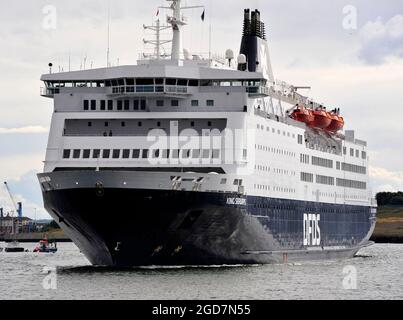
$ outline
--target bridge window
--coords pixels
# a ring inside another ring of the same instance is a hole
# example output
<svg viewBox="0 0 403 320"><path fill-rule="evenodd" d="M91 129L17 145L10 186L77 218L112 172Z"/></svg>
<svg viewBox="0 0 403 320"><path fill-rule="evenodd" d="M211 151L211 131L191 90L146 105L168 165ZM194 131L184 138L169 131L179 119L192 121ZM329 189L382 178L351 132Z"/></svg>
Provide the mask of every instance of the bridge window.
<svg viewBox="0 0 403 320"><path fill-rule="evenodd" d="M106 109L106 101L105 100L101 100L100 105L100 110L105 111Z"/></svg>
<svg viewBox="0 0 403 320"><path fill-rule="evenodd" d="M135 159L139 159L140 157L140 150L138 149L134 149L133 151L132 158Z"/></svg>
<svg viewBox="0 0 403 320"><path fill-rule="evenodd" d="M128 159L130 156L130 150L128 149L124 149L123 151L122 158L124 159Z"/></svg>
<svg viewBox="0 0 403 320"><path fill-rule="evenodd" d="M123 101L122 100L118 100L117 103L117 110L122 111L123 109Z"/></svg>
<svg viewBox="0 0 403 320"><path fill-rule="evenodd" d="M199 85L199 81L197 80L189 80L189 86L196 87Z"/></svg>
<svg viewBox="0 0 403 320"><path fill-rule="evenodd" d="M139 85L154 85L154 79L152 78L143 79L139 78L141 79L136 79L136 84Z"/></svg>
<svg viewBox="0 0 403 320"><path fill-rule="evenodd" d="M86 149L84 150L83 151L83 157L84 159L88 159L90 158L90 154L91 150L90 149Z"/></svg>
<svg viewBox="0 0 403 320"><path fill-rule="evenodd" d="M83 109L87 111L88 109L89 111L89 100L84 100L83 103Z"/></svg>
<svg viewBox="0 0 403 320"><path fill-rule="evenodd" d="M71 150L67 149L63 150L63 157L64 159L68 159L70 158Z"/></svg>
<svg viewBox="0 0 403 320"><path fill-rule="evenodd" d="M111 111L113 110L113 100L108 100L108 110Z"/></svg>
<svg viewBox="0 0 403 320"><path fill-rule="evenodd" d="M174 107L178 107L179 105L179 101L177 100L171 100L171 106Z"/></svg>
<svg viewBox="0 0 403 320"><path fill-rule="evenodd" d="M184 79L178 79L177 84L179 86L187 86L187 83L188 81Z"/></svg>
<svg viewBox="0 0 403 320"><path fill-rule="evenodd" d="M213 107L214 105L214 100L207 100L206 103L208 107Z"/></svg>
<svg viewBox="0 0 403 320"><path fill-rule="evenodd" d="M91 100L91 110L94 111L96 110L96 100Z"/></svg>
<svg viewBox="0 0 403 320"><path fill-rule="evenodd" d="M167 79L166 80L166 85L173 85L175 86L177 81L178 80L174 79L169 78Z"/></svg>
<svg viewBox="0 0 403 320"><path fill-rule="evenodd" d="M120 157L120 152L122 152L118 149L114 149L113 152L113 158L115 159L119 159Z"/></svg>
<svg viewBox="0 0 403 320"><path fill-rule="evenodd" d="M143 149L142 156L143 159L148 159L149 155L149 151L150 150L146 149L144 151Z"/></svg>
<svg viewBox="0 0 403 320"><path fill-rule="evenodd" d="M100 149L97 149L93 150L93 158L96 159L100 158Z"/></svg>
<svg viewBox="0 0 403 320"><path fill-rule="evenodd" d="M199 101L197 100L192 100L191 102L191 106L194 107L198 107L199 105Z"/></svg>
<svg viewBox="0 0 403 320"><path fill-rule="evenodd" d="M107 149L103 150L102 158L103 157L105 159L109 159L110 157L110 150L108 149Z"/></svg>
<svg viewBox="0 0 403 320"><path fill-rule="evenodd" d="M140 103L140 108L141 110L145 110L146 108L146 100L141 100Z"/></svg>
<svg viewBox="0 0 403 320"><path fill-rule="evenodd" d="M139 110L139 101L138 100L134 100L134 110Z"/></svg>
<svg viewBox="0 0 403 320"><path fill-rule="evenodd" d="M124 110L127 111L130 109L130 100L125 100L124 103Z"/></svg>
<svg viewBox="0 0 403 320"><path fill-rule="evenodd" d="M73 158L75 159L79 159L81 154L81 150L77 149L76 148L73 152Z"/></svg>

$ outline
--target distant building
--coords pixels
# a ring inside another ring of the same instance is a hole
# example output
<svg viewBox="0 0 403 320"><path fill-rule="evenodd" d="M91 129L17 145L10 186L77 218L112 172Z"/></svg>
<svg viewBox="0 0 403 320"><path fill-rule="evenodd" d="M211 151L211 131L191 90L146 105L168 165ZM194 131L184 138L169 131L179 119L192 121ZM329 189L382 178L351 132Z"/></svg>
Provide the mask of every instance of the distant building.
<svg viewBox="0 0 403 320"><path fill-rule="evenodd" d="M16 217L11 217L9 214L5 217L3 213L0 217L0 235L8 234L12 233L13 229L13 222L14 220L14 225L16 229L18 226L18 232L21 233L34 232L42 228L37 228L35 221L27 217L22 217L21 221Z"/></svg>

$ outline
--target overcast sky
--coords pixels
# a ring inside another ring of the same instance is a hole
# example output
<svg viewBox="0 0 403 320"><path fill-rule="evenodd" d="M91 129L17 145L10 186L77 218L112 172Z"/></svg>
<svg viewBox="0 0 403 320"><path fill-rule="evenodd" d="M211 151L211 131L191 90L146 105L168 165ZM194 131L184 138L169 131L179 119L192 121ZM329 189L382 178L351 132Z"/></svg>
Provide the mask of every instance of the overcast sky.
<svg viewBox="0 0 403 320"><path fill-rule="evenodd" d="M212 52L223 55L227 48L239 51L244 7L259 8L266 25L275 77L292 84L313 86L308 95L328 105L340 107L346 118L346 128L356 130L357 138L369 141L372 185L374 191L403 189L403 97L403 0L302 0L286 2L282 0L247 1L235 0L227 1L189 0L184 2L189 5L202 4L206 6L206 19L203 23L200 18L203 9L192 9L187 12L190 24L184 32L184 46L193 53L206 53L209 49L209 24L212 26ZM52 61L55 69L69 70L69 55L72 70L80 70L86 59L86 67L104 67L106 62L108 0L48 0L12 1L0 0L0 180L8 180L17 199L24 201L26 215L33 217L37 207L37 217L48 217L43 209L40 191L35 175L42 170L52 110L52 100L40 97L40 75L48 71L47 64ZM161 0L138 1L134 0L112 0L111 5L111 60L113 64L134 64L140 53L145 50L142 40L146 36L141 25L152 23L156 17L157 7L165 3ZM0 185L0 205L10 209L11 203ZM356 29L352 19L352 7L357 13ZM160 11L160 18L165 19L165 11ZM169 31L164 37L170 38Z"/></svg>

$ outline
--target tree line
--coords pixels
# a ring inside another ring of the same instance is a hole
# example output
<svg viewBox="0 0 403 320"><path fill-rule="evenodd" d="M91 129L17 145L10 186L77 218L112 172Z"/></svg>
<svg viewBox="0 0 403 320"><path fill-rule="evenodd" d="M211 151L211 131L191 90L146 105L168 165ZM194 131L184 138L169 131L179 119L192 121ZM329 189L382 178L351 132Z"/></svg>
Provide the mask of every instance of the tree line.
<svg viewBox="0 0 403 320"><path fill-rule="evenodd" d="M403 205L403 192L381 192L376 195L376 199L378 203L379 206L396 205Z"/></svg>

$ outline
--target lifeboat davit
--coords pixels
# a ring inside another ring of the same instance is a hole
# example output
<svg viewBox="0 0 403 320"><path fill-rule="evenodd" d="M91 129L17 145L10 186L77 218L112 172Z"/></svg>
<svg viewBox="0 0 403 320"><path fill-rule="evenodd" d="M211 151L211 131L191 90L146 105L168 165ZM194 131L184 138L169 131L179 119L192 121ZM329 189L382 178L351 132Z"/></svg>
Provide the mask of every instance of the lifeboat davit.
<svg viewBox="0 0 403 320"><path fill-rule="evenodd" d="M332 118L330 117L329 113L322 109L317 109L312 112L314 119L310 126L315 128L324 129L328 127L329 127L332 122Z"/></svg>
<svg viewBox="0 0 403 320"><path fill-rule="evenodd" d="M344 118L333 112L331 113L329 113L329 115L332 120L330 124L326 129L328 131L333 132L337 132L343 129L345 122L344 123Z"/></svg>
<svg viewBox="0 0 403 320"><path fill-rule="evenodd" d="M294 110L290 117L294 119L294 120L308 124L312 123L314 121L314 117L311 110L308 109L304 107L299 107L295 110Z"/></svg>

